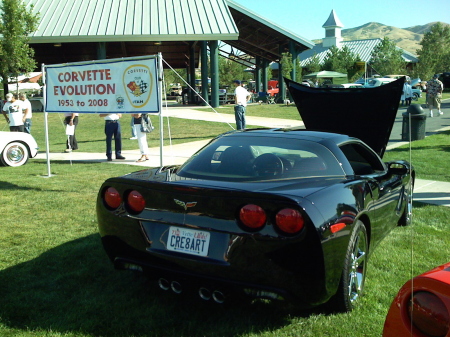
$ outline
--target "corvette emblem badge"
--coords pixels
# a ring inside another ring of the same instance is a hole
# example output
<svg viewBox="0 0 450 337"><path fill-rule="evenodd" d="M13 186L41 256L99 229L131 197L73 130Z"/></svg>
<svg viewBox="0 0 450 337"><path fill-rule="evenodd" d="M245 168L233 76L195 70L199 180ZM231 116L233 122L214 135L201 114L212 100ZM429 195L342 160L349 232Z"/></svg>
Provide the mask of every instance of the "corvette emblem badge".
<svg viewBox="0 0 450 337"><path fill-rule="evenodd" d="M180 200L176 199L174 199L175 203L180 206L183 207L186 211L189 208L196 206L197 202L184 202Z"/></svg>

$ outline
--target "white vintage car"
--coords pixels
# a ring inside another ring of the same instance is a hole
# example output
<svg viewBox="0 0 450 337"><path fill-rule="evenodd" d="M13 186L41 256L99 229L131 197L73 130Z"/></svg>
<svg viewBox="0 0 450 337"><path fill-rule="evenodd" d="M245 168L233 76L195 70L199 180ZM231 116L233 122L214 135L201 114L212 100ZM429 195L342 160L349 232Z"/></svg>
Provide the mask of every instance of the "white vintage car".
<svg viewBox="0 0 450 337"><path fill-rule="evenodd" d="M5 166L9 166L16 167L23 165L27 162L29 158L32 158L36 156L38 151L38 146L34 138L29 134L22 132L6 132L0 131L0 164Z"/></svg>
<svg viewBox="0 0 450 337"><path fill-rule="evenodd" d="M366 85L363 87L370 88L376 87L390 83L396 80L395 78L390 78L384 77L382 78L378 78L370 79ZM415 101L422 97L420 89L412 88L412 94L413 92L412 100ZM393 76L395 75L391 75L389 76Z"/></svg>

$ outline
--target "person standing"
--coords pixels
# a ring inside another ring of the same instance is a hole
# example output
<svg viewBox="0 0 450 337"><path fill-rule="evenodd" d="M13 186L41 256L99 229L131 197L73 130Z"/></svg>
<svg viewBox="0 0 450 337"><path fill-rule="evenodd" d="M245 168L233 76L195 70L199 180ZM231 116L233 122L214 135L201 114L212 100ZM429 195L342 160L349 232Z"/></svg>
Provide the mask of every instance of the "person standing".
<svg viewBox="0 0 450 337"><path fill-rule="evenodd" d="M410 106L412 101L413 91L412 93L412 88L410 84L410 81L406 81L404 84L403 90L405 103L406 106Z"/></svg>
<svg viewBox="0 0 450 337"><path fill-rule="evenodd" d="M6 120L10 127L10 132L24 132L23 113L23 105L22 101L18 100L18 95L9 93L6 96L7 101L3 107L2 112Z"/></svg>
<svg viewBox="0 0 450 337"><path fill-rule="evenodd" d="M235 90L234 94L235 102L234 110L235 114L236 126L238 130L245 129L246 126L245 115L247 103L251 96L249 92L245 88L241 86L241 80L234 80L233 83L235 86Z"/></svg>
<svg viewBox="0 0 450 337"><path fill-rule="evenodd" d="M184 87L181 94L182 98L182 103L183 105L188 104L189 89L186 87Z"/></svg>
<svg viewBox="0 0 450 337"><path fill-rule="evenodd" d="M438 115L442 115L443 113L440 108L441 106L441 101L443 89L443 83L438 79L439 75L440 74L435 74L432 80L430 80L427 84L427 101L428 107L430 112L429 117L433 117L433 108L436 108L438 111Z"/></svg>
<svg viewBox="0 0 450 337"><path fill-rule="evenodd" d="M66 126L68 125L72 126L73 124L74 128L73 135L68 135L68 138L66 142L66 149L64 152L68 153L74 150L78 149L77 139L75 134L77 125L78 125L79 114L77 113L65 113L65 118L64 123Z"/></svg>
<svg viewBox="0 0 450 337"><path fill-rule="evenodd" d="M121 155L122 146L121 133L120 121L119 120L123 115L114 113L112 114L100 114L99 116L104 118L105 122L106 147L106 156L108 161L112 161L112 139L114 136L115 144L115 155L116 159L123 160L126 158Z"/></svg>
<svg viewBox="0 0 450 337"><path fill-rule="evenodd" d="M32 118L32 108L31 103L27 98L26 94L24 93L19 93L19 98L23 103L23 115L24 113L23 119L24 125L24 129L26 133L31 134Z"/></svg>
<svg viewBox="0 0 450 337"><path fill-rule="evenodd" d="M136 162L143 162L149 160L149 150L147 140L147 133L143 132L141 127L142 123L142 119L147 118L147 117L142 114L133 114L134 126L135 131L137 138L141 156Z"/></svg>

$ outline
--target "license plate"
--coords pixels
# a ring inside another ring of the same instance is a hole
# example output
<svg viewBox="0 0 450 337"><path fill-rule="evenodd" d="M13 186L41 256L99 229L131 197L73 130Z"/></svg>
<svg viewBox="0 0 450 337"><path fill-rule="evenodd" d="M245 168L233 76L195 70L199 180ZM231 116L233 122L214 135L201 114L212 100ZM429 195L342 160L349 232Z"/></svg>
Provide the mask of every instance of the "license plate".
<svg viewBox="0 0 450 337"><path fill-rule="evenodd" d="M207 256L209 247L210 237L210 233L206 231L194 230L175 227L170 227L168 235L167 246L167 250L173 251L200 256Z"/></svg>

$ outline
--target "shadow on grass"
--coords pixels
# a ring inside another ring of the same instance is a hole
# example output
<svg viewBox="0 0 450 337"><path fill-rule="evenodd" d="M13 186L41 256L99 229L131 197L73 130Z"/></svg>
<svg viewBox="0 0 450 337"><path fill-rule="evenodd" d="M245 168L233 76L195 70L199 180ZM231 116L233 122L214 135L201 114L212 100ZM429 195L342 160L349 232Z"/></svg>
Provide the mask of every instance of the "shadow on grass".
<svg viewBox="0 0 450 337"><path fill-rule="evenodd" d="M0 190L37 190L41 191L41 189L38 189L29 187L25 187L14 184L4 181L0 181Z"/></svg>
<svg viewBox="0 0 450 337"><path fill-rule="evenodd" d="M283 303L258 302L253 304L221 305L202 301L196 296L179 296L169 292L164 292L158 288L155 281L127 272L114 270L101 245L99 236L94 234L61 245L46 252L34 259L0 271L0 290L1 296L0 317L4 327L28 331L47 331L58 332L62 334L81 333L91 336L230 336L273 329L290 324L290 319L293 312ZM297 311L295 317L309 317L313 312Z"/></svg>
<svg viewBox="0 0 450 337"><path fill-rule="evenodd" d="M52 192L50 193L57 192L62 192L62 190L49 190L45 189L32 187L22 186L4 181L0 181L0 190L12 190L16 191L19 190L30 191L32 190L42 192Z"/></svg>

